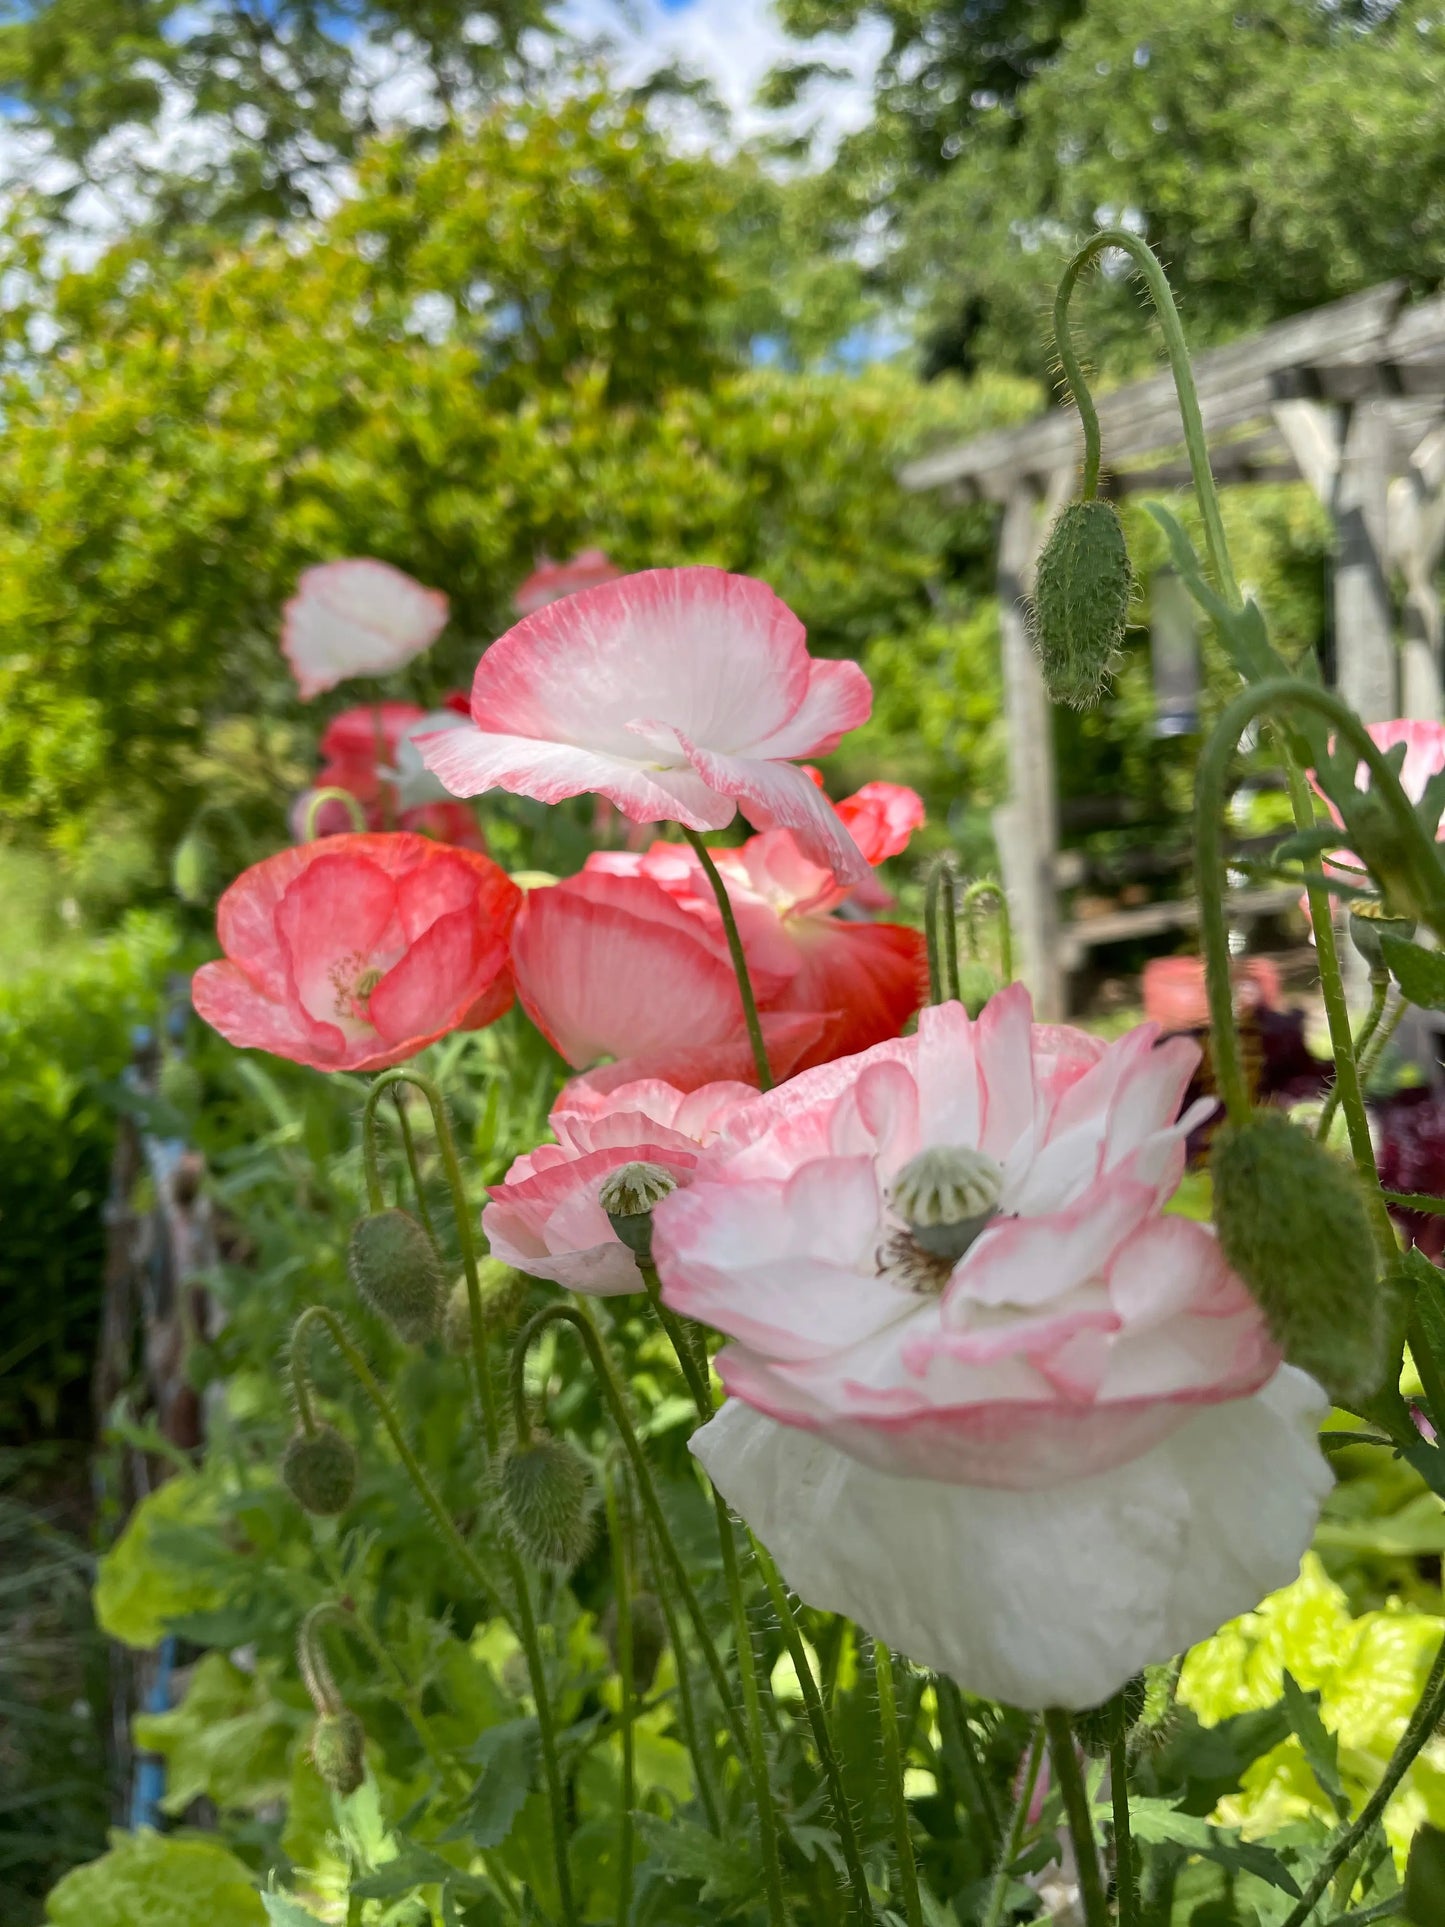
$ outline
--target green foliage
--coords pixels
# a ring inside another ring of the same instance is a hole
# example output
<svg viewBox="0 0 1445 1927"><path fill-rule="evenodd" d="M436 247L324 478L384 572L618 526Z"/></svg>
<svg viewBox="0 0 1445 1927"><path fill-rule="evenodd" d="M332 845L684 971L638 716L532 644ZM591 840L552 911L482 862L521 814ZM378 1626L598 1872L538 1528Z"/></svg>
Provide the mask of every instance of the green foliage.
<svg viewBox="0 0 1445 1927"><path fill-rule="evenodd" d="M136 1834L115 1834L109 1853L67 1874L48 1897L46 1918L52 1927L194 1927L202 1919L211 1927L266 1927L267 1915L246 1866L216 1840L159 1835L144 1829Z"/></svg>
<svg viewBox="0 0 1445 1927"><path fill-rule="evenodd" d="M278 1699L265 1676L243 1671L220 1652L205 1653L191 1671L179 1704L171 1712L136 1715L133 1729L136 1746L165 1759L167 1784L161 1810L171 1816L182 1816L196 1799L207 1798L222 1810L249 1809L285 1797L290 1781L290 1753L306 1719L301 1710Z"/></svg>
<svg viewBox="0 0 1445 1927"><path fill-rule="evenodd" d="M143 1650L155 1647L176 1619L216 1607L221 1596L213 1578L192 1563L193 1541L176 1528L194 1527L216 1517L216 1495L210 1483L192 1475L172 1478L142 1499L130 1516L118 1540L100 1559L94 1596L96 1619L102 1631L123 1644Z"/></svg>

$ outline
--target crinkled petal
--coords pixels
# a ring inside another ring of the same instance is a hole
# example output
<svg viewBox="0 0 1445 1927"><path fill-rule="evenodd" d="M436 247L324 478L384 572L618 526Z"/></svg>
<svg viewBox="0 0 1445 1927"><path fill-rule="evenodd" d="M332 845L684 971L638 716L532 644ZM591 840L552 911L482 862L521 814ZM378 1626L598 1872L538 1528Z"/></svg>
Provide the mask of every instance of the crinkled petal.
<svg viewBox="0 0 1445 1927"><path fill-rule="evenodd" d="M449 606L445 594L425 587L391 565L368 557L331 562L306 570L283 615L282 648L305 700L352 676L385 674L404 665L432 644L448 620Z"/></svg>
<svg viewBox="0 0 1445 1927"><path fill-rule="evenodd" d="M663 769L584 747L480 731L465 726L418 738L417 747L426 766L452 795L468 798L496 788L551 804L588 792L604 796L633 821L675 820L699 831L725 828L735 814L735 803L712 790L685 764Z"/></svg>
<svg viewBox="0 0 1445 1927"><path fill-rule="evenodd" d="M678 731L678 739L694 769L713 792L736 799L751 822L763 830L781 826L792 831L804 853L846 885L859 883L870 875L870 868L829 801L804 772L792 764L716 752Z"/></svg>

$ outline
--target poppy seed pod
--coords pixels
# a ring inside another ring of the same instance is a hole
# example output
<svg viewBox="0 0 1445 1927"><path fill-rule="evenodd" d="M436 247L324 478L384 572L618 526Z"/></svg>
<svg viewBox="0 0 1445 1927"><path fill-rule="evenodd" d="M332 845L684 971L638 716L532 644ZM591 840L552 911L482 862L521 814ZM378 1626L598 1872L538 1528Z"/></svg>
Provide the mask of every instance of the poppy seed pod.
<svg viewBox="0 0 1445 1927"><path fill-rule="evenodd" d="M1353 1169L1284 1116L1260 1109L1242 1124L1228 1124L1216 1135L1211 1152L1216 1224L1223 1256L1261 1305L1272 1335L1288 1360L1315 1378L1331 1397L1347 1405L1376 1391L1386 1373L1389 1349L1389 1291L1381 1279L1365 1200Z"/></svg>
<svg viewBox="0 0 1445 1927"><path fill-rule="evenodd" d="M1095 1757L1103 1756L1117 1740L1125 1738L1145 1714L1147 1687L1144 1672L1132 1676L1119 1691L1102 1703L1072 1714L1072 1723L1076 1737L1086 1752Z"/></svg>
<svg viewBox="0 0 1445 1927"><path fill-rule="evenodd" d="M444 1277L436 1250L420 1223L407 1212L393 1208L372 1214L356 1223L349 1244L348 1267L359 1294L367 1305L387 1320L406 1343L421 1343L438 1334L443 1308Z"/></svg>
<svg viewBox="0 0 1445 1927"><path fill-rule="evenodd" d="M531 1289L532 1281L527 1275L490 1256L479 1261L479 1291L483 1324L489 1332L508 1329L515 1324ZM454 1282L445 1305L442 1330L444 1343L450 1351L461 1354L470 1350L472 1341L469 1297L465 1277Z"/></svg>
<svg viewBox="0 0 1445 1927"><path fill-rule="evenodd" d="M521 1551L534 1564L570 1570L585 1556L592 1539L596 1495L591 1469L580 1453L563 1439L545 1436L513 1449L503 1461L500 1474L500 1491L506 1517Z"/></svg>
<svg viewBox="0 0 1445 1927"><path fill-rule="evenodd" d="M1086 709L1099 699L1119 659L1133 586L1132 570L1118 514L1111 503L1097 499L1068 503L1057 517L1039 560L1031 609L1031 626L1046 685L1053 701Z"/></svg>
<svg viewBox="0 0 1445 1927"><path fill-rule="evenodd" d="M1386 969L1380 940L1387 935L1408 942L1414 937L1416 928L1415 920L1392 915L1378 900L1361 899L1351 902L1348 919L1349 934L1356 950L1374 972Z"/></svg>
<svg viewBox="0 0 1445 1927"><path fill-rule="evenodd" d="M677 1188L677 1180L670 1171L654 1163L636 1160L620 1166L606 1178L599 1190L598 1200L615 1234L623 1244L645 1263L650 1262L652 1243L652 1213L657 1203Z"/></svg>
<svg viewBox="0 0 1445 1927"><path fill-rule="evenodd" d="M668 1638L665 1617L657 1597L651 1591L643 1590L633 1594L630 1602L632 1664L632 1682L634 1690L639 1696L645 1694L652 1686ZM619 1665L616 1600L609 1602L600 1627L615 1666Z"/></svg>
<svg viewBox="0 0 1445 1927"><path fill-rule="evenodd" d="M891 1188L889 1203L908 1226L917 1245L935 1257L958 1261L997 1212L1004 1176L999 1164L982 1152L965 1146L938 1146L921 1151L900 1169Z"/></svg>
<svg viewBox="0 0 1445 1927"><path fill-rule="evenodd" d="M343 1707L339 1712L323 1714L316 1722L311 1739L311 1755L318 1774L326 1786L344 1796L354 1793L363 1783L365 1776L364 1747L366 1734L358 1715Z"/></svg>
<svg viewBox="0 0 1445 1927"><path fill-rule="evenodd" d="M325 1423L309 1434L299 1429L288 1442L281 1464L282 1480L304 1510L318 1516L333 1516L345 1510L354 1495L357 1472L356 1454L347 1440L333 1427Z"/></svg>

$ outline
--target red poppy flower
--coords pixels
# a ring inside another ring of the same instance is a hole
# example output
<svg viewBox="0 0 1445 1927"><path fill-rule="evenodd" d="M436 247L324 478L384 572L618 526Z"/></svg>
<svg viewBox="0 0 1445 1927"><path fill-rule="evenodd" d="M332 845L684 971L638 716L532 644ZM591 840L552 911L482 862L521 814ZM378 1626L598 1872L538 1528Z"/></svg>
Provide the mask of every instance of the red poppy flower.
<svg viewBox="0 0 1445 1927"><path fill-rule="evenodd" d="M417 834L362 834L334 837L283 851L248 870L225 892L218 907L218 932L226 959L203 966L192 981L196 1012L237 1046L264 1049L319 1069L369 1070L399 1063L453 1029L484 1027L504 1012L513 1000L507 948L522 893L503 870L479 853L439 844Z"/></svg>

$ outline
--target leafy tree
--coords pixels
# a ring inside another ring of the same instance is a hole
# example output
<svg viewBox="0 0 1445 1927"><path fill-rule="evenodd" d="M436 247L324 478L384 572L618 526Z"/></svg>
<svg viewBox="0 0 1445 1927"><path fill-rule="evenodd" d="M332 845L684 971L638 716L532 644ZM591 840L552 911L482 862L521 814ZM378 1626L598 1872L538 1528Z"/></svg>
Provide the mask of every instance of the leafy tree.
<svg viewBox="0 0 1445 1927"><path fill-rule="evenodd" d="M27 173L37 152L53 159L52 212L123 221L146 209L167 232L205 223L240 232L257 222L324 213L335 201L335 171L388 123L387 99L403 96L416 129L437 128L532 71L548 21L549 0L213 0L199 7L182 0L0 0L0 93L12 131L32 137L23 144Z"/></svg>

